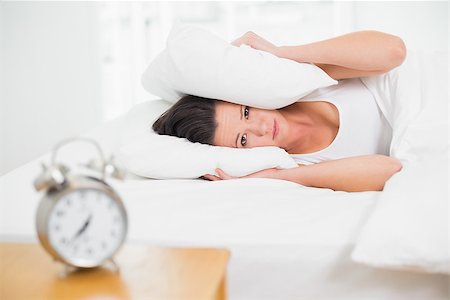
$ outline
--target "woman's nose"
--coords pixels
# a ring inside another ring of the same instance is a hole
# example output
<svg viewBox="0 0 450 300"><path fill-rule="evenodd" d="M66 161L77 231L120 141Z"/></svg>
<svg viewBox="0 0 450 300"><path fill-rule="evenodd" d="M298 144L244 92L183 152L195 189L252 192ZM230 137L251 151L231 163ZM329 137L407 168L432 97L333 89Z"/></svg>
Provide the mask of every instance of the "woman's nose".
<svg viewBox="0 0 450 300"><path fill-rule="evenodd" d="M266 123L264 122L257 122L250 124L250 131L254 134L258 136L262 136L266 134L269 130L269 129Z"/></svg>

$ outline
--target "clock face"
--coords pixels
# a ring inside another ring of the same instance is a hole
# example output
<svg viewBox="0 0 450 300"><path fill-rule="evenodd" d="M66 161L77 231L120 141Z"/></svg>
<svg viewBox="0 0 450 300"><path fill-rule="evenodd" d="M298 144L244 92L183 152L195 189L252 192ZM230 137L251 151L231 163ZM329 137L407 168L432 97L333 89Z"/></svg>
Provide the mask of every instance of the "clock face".
<svg viewBox="0 0 450 300"><path fill-rule="evenodd" d="M94 189L80 189L68 193L61 197L55 205L50 214L47 231L49 242L59 255L68 262L78 266L90 267L98 265L108 258L112 256L121 244L126 233L126 217L125 212L122 206L105 192Z"/></svg>

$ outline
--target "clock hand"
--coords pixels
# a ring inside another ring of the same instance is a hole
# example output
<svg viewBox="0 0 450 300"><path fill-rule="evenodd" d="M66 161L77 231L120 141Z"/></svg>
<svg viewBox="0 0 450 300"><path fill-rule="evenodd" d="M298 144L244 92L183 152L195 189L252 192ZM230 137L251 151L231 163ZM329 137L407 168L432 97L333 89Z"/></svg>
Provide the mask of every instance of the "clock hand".
<svg viewBox="0 0 450 300"><path fill-rule="evenodd" d="M71 240L72 241L68 244L70 244L76 239L86 230L90 223L92 218L92 214L90 214L88 218L83 225L77 232Z"/></svg>

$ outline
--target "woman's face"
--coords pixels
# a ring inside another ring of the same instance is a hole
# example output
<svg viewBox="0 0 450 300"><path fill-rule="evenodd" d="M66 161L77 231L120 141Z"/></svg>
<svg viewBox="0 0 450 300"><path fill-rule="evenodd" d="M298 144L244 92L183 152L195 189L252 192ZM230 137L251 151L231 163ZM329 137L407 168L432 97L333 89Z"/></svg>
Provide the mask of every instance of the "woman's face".
<svg viewBox="0 0 450 300"><path fill-rule="evenodd" d="M250 148L264 146L275 146L286 149L286 145L289 129L289 123L280 111L276 110L268 110L255 108L223 101L218 101L216 107L216 113L215 117L218 125L215 132L214 145L238 148Z"/></svg>

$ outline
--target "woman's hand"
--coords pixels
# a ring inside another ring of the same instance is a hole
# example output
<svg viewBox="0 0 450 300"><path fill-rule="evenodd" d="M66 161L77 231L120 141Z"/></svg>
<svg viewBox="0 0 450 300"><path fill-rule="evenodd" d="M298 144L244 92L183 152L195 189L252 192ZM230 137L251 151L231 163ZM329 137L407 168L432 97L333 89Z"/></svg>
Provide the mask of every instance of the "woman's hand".
<svg viewBox="0 0 450 300"><path fill-rule="evenodd" d="M276 176L280 170L275 168L267 169L250 174L245 176L239 177L234 177L227 174L222 170L218 168L215 170L219 176L208 174L206 174L200 178L212 181L223 180L235 179L246 178L265 178L280 179Z"/></svg>
<svg viewBox="0 0 450 300"><path fill-rule="evenodd" d="M232 42L231 44L238 47L242 45L242 44L247 45L255 49L260 50L271 53L277 56L279 56L279 47L271 43L263 38L259 36L255 33L251 31L249 31L242 36Z"/></svg>

